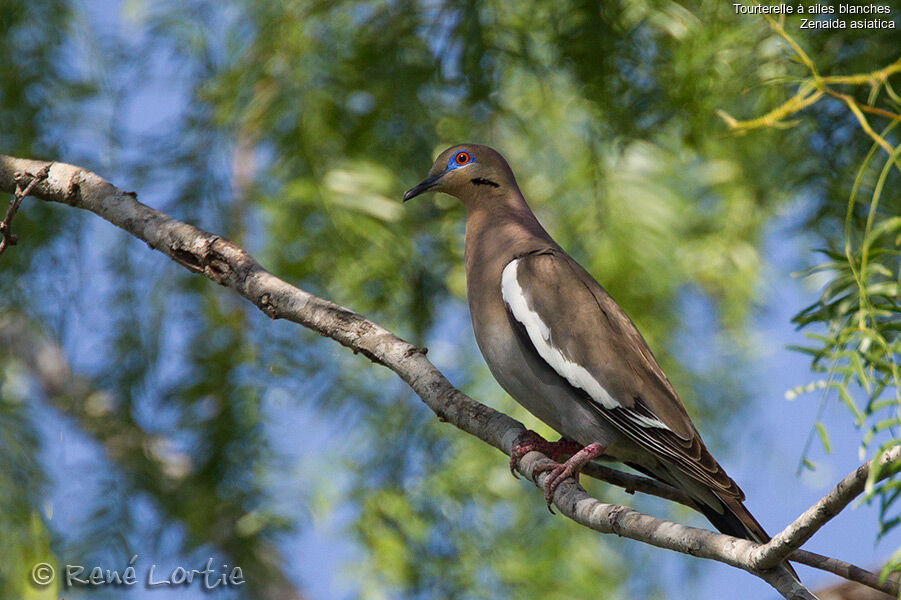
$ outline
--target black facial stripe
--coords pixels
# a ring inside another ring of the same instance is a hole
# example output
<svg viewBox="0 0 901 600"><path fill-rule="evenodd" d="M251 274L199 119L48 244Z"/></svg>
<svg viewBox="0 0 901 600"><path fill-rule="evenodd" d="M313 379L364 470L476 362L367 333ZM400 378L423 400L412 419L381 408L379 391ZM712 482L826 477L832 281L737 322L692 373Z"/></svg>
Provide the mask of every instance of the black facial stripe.
<svg viewBox="0 0 901 600"><path fill-rule="evenodd" d="M475 185L485 185L496 188L500 187L498 183L484 178L475 178L470 181Z"/></svg>

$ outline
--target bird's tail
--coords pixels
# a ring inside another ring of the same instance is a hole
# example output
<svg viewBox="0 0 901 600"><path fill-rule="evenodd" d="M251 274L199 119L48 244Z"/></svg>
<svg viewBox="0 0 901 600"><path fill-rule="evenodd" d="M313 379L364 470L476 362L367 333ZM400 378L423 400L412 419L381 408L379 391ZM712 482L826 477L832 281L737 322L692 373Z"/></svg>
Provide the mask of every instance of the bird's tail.
<svg viewBox="0 0 901 600"><path fill-rule="evenodd" d="M723 498L717 494L717 498L721 501L724 509L722 514L704 502L696 501L695 503L700 511L720 532L737 537L763 544L767 543L771 538L759 523L738 498ZM798 575L791 565L786 560L783 564L795 580L800 582Z"/></svg>

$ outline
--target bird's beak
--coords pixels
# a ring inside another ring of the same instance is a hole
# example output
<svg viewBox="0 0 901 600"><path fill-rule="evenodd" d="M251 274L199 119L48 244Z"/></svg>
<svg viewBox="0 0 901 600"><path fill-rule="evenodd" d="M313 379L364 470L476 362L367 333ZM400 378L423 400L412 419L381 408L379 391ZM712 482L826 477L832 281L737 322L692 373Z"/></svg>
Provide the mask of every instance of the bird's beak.
<svg viewBox="0 0 901 600"><path fill-rule="evenodd" d="M429 177L414 187L404 193L403 200L405 202L429 190L437 185L444 173L440 173Z"/></svg>

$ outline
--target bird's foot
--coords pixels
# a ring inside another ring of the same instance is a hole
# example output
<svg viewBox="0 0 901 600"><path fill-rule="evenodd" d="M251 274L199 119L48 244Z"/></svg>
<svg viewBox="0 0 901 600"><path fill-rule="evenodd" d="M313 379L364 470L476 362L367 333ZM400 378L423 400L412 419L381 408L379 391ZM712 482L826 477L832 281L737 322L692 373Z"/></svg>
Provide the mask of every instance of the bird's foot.
<svg viewBox="0 0 901 600"><path fill-rule="evenodd" d="M563 464L543 465L536 468L533 473L536 475L542 472L551 471L544 482L545 498L549 510L553 515L552 502L556 490L565 479L572 477L578 482L578 475L587 463L603 453L607 447L599 443L593 443L582 448Z"/></svg>
<svg viewBox="0 0 901 600"><path fill-rule="evenodd" d="M583 448L581 444L568 440L562 439L556 442L549 442L532 430L527 430L526 435L528 436L526 440L516 445L511 452L510 463L510 469L513 476L518 478L516 472L516 468L520 459L528 453L532 451L538 451L554 459L558 459L562 456L571 456L577 453Z"/></svg>

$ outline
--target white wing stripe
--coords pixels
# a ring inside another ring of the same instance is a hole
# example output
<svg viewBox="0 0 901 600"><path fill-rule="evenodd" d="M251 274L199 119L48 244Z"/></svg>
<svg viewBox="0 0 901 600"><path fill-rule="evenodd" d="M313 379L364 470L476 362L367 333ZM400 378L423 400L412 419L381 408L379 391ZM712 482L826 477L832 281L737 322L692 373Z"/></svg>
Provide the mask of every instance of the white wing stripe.
<svg viewBox="0 0 901 600"><path fill-rule="evenodd" d="M585 391L607 409L613 409L621 405L612 398L584 367L568 360L561 351L550 343L550 331L539 315L528 306L524 293L518 282L517 273L519 259L514 259L504 269L502 275L502 295L513 315L525 328L532 343L542 358L558 373L574 386Z"/></svg>
<svg viewBox="0 0 901 600"><path fill-rule="evenodd" d="M520 322L525 328L530 340L538 353L552 368L572 385L586 392L606 409L611 410L621 406L584 367L570 360L550 342L551 331L538 314L529 307L524 293L518 281L517 274L519 259L514 259L502 271L502 297L516 320ZM637 414L630 410L624 409L629 419L644 427L652 427L670 429L666 425L658 420Z"/></svg>

